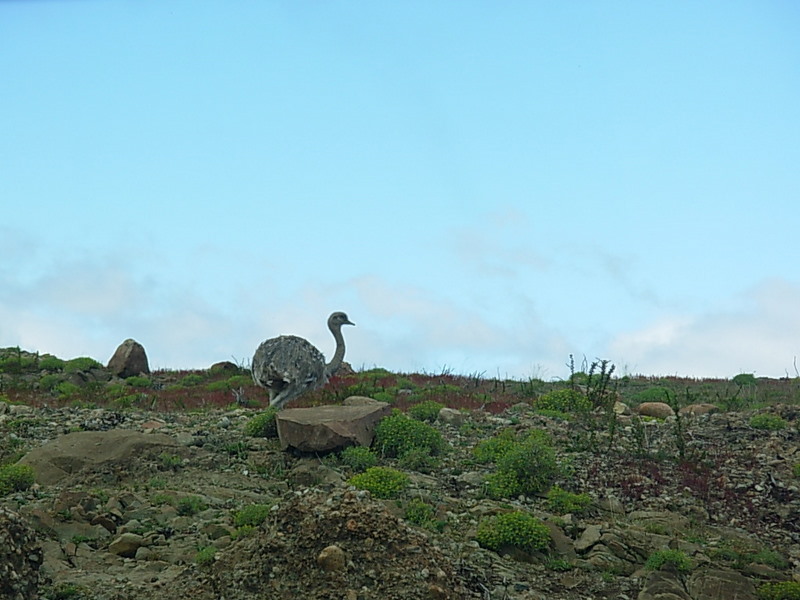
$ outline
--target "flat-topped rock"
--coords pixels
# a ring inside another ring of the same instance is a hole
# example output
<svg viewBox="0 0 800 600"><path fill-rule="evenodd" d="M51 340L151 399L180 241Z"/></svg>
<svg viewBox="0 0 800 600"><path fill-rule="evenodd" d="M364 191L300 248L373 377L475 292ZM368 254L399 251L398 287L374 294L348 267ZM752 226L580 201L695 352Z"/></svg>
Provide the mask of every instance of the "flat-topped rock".
<svg viewBox="0 0 800 600"><path fill-rule="evenodd" d="M342 449L351 445L369 446L373 440L377 423L392 412L388 403L356 397L345 401L345 405L326 405L307 408L285 409L276 414L276 424L279 438L283 449L293 448L303 452L326 452Z"/></svg>
<svg viewBox="0 0 800 600"><path fill-rule="evenodd" d="M174 439L164 434L146 434L132 430L116 429L108 431L88 431L76 432L64 435L30 452L18 462L33 467L37 483L45 485L55 484L87 467L94 467L108 463L123 463L136 458L149 449L157 450L178 445Z"/></svg>

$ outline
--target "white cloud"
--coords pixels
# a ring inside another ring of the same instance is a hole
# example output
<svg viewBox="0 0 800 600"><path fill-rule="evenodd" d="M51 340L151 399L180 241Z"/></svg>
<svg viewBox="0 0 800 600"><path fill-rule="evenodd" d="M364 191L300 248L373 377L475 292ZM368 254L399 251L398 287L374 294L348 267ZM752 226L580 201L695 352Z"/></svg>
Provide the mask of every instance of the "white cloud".
<svg viewBox="0 0 800 600"><path fill-rule="evenodd" d="M785 280L768 280L750 289L733 300L734 308L691 315L675 315L664 317L645 328L617 336L609 346L609 355L627 363L632 371L649 375L668 374L702 377L729 377L739 372L750 372L760 376L795 376L793 361L800 353L800 286Z"/></svg>

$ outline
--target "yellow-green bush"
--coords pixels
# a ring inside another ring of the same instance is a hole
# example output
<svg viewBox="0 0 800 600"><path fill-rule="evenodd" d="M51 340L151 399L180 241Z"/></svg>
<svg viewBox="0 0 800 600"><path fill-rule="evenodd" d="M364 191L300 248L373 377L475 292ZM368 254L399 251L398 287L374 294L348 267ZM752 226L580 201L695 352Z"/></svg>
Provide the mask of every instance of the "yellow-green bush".
<svg viewBox="0 0 800 600"><path fill-rule="evenodd" d="M23 491L31 487L35 481L33 469L27 465L22 465L13 464L0 467L0 497L18 491Z"/></svg>
<svg viewBox="0 0 800 600"><path fill-rule="evenodd" d="M476 537L480 545L488 549L497 551L507 545L528 552L533 552L546 549L550 542L550 535L549 530L543 522L526 513L519 511L515 511L485 518L479 522Z"/></svg>
<svg viewBox="0 0 800 600"><path fill-rule="evenodd" d="M368 469L363 473L356 475L349 480L348 483L360 489L368 490L373 496L379 498L390 498L397 495L408 486L409 480L408 476L399 470L388 467L382 467L376 466Z"/></svg>

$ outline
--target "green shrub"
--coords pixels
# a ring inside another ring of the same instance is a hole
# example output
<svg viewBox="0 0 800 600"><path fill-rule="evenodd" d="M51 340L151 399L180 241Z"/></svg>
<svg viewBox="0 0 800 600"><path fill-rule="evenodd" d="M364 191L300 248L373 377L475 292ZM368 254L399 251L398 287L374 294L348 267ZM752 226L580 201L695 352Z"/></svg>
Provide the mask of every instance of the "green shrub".
<svg viewBox="0 0 800 600"><path fill-rule="evenodd" d="M93 369L101 369L104 367L97 361L89 357L79 357L67 361L64 365L64 370L68 373L87 371Z"/></svg>
<svg viewBox="0 0 800 600"><path fill-rule="evenodd" d="M752 428L766 430L775 431L785 429L788 425L787 421L777 415L766 413L762 413L750 417L749 424Z"/></svg>
<svg viewBox="0 0 800 600"><path fill-rule="evenodd" d="M438 419L439 411L445 406L442 404L432 400L428 400L415 405L409 408L408 415L412 418L421 421L432 423Z"/></svg>
<svg viewBox="0 0 800 600"><path fill-rule="evenodd" d="M179 382L179 385L186 387L190 387L198 385L202 383L205 379L202 375L194 373L185 375Z"/></svg>
<svg viewBox="0 0 800 600"><path fill-rule="evenodd" d="M68 381L62 381L55 386L55 389L60 396L65 397L70 397L75 396L79 394L81 390L80 386Z"/></svg>
<svg viewBox="0 0 800 600"><path fill-rule="evenodd" d="M341 461L347 466L357 472L362 472L371 467L376 466L378 458L370 449L362 446L350 446L341 451L340 456Z"/></svg>
<svg viewBox="0 0 800 600"><path fill-rule="evenodd" d="M495 461L497 470L486 478L486 492L493 498L509 498L524 494L533 494L545 491L560 471L549 436L542 430L534 430L517 440L512 431L505 430L493 438L480 443L475 450L477 457Z"/></svg>
<svg viewBox="0 0 800 600"><path fill-rule="evenodd" d="M657 550L650 555L645 564L645 568L651 570L661 570L665 565L669 565L676 571L680 573L688 573L691 569L691 562L688 556L683 551L675 549Z"/></svg>
<svg viewBox="0 0 800 600"><path fill-rule="evenodd" d="M584 493L580 494L576 494L566 491L556 485L547 492L547 503L549 511L559 514L579 514L587 509L591 503L591 499L589 495Z"/></svg>
<svg viewBox="0 0 800 600"><path fill-rule="evenodd" d="M479 442L473 450L473 454L480 463L493 462L510 451L517 443L515 432L511 429L504 429L493 437Z"/></svg>
<svg viewBox="0 0 800 600"><path fill-rule="evenodd" d="M40 358L39 363L39 368L43 370L50 371L62 371L65 367L65 361L56 357L52 355L45 355Z"/></svg>
<svg viewBox="0 0 800 600"><path fill-rule="evenodd" d="M228 392L231 388L227 380L220 380L219 381L211 382L205 385L205 390L212 392Z"/></svg>
<svg viewBox="0 0 800 600"><path fill-rule="evenodd" d="M275 407L269 407L263 412L249 420L244 426L244 432L246 436L255 437L274 438L278 436L275 418L278 411Z"/></svg>
<svg viewBox="0 0 800 600"><path fill-rule="evenodd" d="M212 546L211 546L201 548L196 554L195 557L195 561L198 566L202 567L206 567L210 566L214 562L217 550Z"/></svg>
<svg viewBox="0 0 800 600"><path fill-rule="evenodd" d="M761 600L800 600L800 583L788 581L773 583L767 583L759 587L757 591L758 598Z"/></svg>
<svg viewBox="0 0 800 600"><path fill-rule="evenodd" d="M432 456L427 448L415 448L406 452L398 458L398 466L406 470L411 470L425 473L429 473L435 469L440 463L439 456Z"/></svg>
<svg viewBox="0 0 800 600"><path fill-rule="evenodd" d="M39 380L38 384L40 389L46 391L53 391L62 381L62 376L60 375L50 373L42 376Z"/></svg>
<svg viewBox="0 0 800 600"><path fill-rule="evenodd" d="M33 469L28 465L22 465L12 464L0 467L0 496L4 496L17 491L22 491L26 490L32 486L35 480Z"/></svg>
<svg viewBox="0 0 800 600"><path fill-rule="evenodd" d="M733 377L732 380L733 383L740 387L756 384L756 379L754 375L750 373L740 373Z"/></svg>
<svg viewBox="0 0 800 600"><path fill-rule="evenodd" d="M401 457L408 452L417 449L425 449L428 454L435 455L445 451L445 442L440 432L428 424L410 418L396 410L392 415L382 419L376 427L375 438L375 447L377 452L389 457Z"/></svg>
<svg viewBox="0 0 800 600"><path fill-rule="evenodd" d="M235 527L241 527L245 526L256 527L263 523L269 515L273 505L265 504L253 504L242 508L234 514L233 520Z"/></svg>
<svg viewBox="0 0 800 600"><path fill-rule="evenodd" d="M132 387L143 388L151 388L152 384L151 380L147 377L138 375L134 375L125 379L126 384Z"/></svg>
<svg viewBox="0 0 800 600"><path fill-rule="evenodd" d="M162 452L159 456L160 470L176 470L180 468L183 464L183 459L178 455L171 454L166 452Z"/></svg>
<svg viewBox="0 0 800 600"><path fill-rule="evenodd" d="M179 515L187 516L191 516L207 509L208 507L202 498L198 496L190 496L179 499L176 508Z"/></svg>
<svg viewBox="0 0 800 600"><path fill-rule="evenodd" d="M655 386L644 390L636 394L632 398L632 402L635 404L639 404L647 402L667 402L670 395L667 388L660 386Z"/></svg>
<svg viewBox="0 0 800 600"><path fill-rule="evenodd" d="M541 410L556 411L561 413L574 414L586 413L592 409L591 401L583 394L577 390L570 388L564 388L544 394L537 399L534 404L535 408Z"/></svg>
<svg viewBox="0 0 800 600"><path fill-rule="evenodd" d="M794 477L800 478L800 463L797 463L793 465L792 470Z"/></svg>
<svg viewBox="0 0 800 600"><path fill-rule="evenodd" d="M350 479L348 483L360 489L368 490L373 496L379 498L390 498L397 495L408 486L409 480L408 476L404 473L393 468L376 466L368 469L363 473L356 475Z"/></svg>
<svg viewBox="0 0 800 600"><path fill-rule="evenodd" d="M515 511L481 519L478 525L476 538L480 545L488 549L497 551L506 546L517 548L526 552L533 552L543 550L548 547L550 540L550 533L546 525L539 520L528 514L520 511Z"/></svg>
<svg viewBox="0 0 800 600"><path fill-rule="evenodd" d="M436 512L435 507L418 498L413 498L407 503L404 515L404 519L413 524L423 527L429 527L434 523Z"/></svg>

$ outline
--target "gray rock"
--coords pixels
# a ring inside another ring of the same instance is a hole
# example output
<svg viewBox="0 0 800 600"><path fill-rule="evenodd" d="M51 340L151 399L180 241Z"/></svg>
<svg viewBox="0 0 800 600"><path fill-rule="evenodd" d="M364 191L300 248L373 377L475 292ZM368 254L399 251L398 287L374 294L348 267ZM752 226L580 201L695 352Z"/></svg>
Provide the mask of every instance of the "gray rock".
<svg viewBox="0 0 800 600"><path fill-rule="evenodd" d="M687 588L693 600L728 600L732 599L741 600L755 600L757 596L753 582L739 573L734 571L711 568L702 568L693 572L687 583Z"/></svg>
<svg viewBox="0 0 800 600"><path fill-rule="evenodd" d="M87 467L97 467L102 464L123 462L139 456L149 449L172 447L178 445L171 437L161 434L144 434L136 431L115 429L108 431L85 431L71 433L60 437L28 453L18 463L33 466L37 482L44 485L52 485L71 475L76 473Z"/></svg>
<svg viewBox="0 0 800 600"><path fill-rule="evenodd" d="M577 552L584 552L600 541L602 534L600 525L590 524L586 528L582 533L580 538L575 542L574 547Z"/></svg>
<svg viewBox="0 0 800 600"><path fill-rule="evenodd" d="M443 407L439 412L438 417L441 422L455 427L459 427L465 423L467 419L467 415L459 410L447 407Z"/></svg>
<svg viewBox="0 0 800 600"><path fill-rule="evenodd" d="M372 443L377 423L391 413L390 404L374 401L353 406L344 406L330 405L307 408L287 409L277 412L276 423L279 438L283 449L294 448L303 452L325 452L342 449L353 445L368 446Z"/></svg>
<svg viewBox="0 0 800 600"><path fill-rule="evenodd" d="M148 362L144 347L139 343L132 339L127 339L118 347L108 363L107 368L114 374L122 378L125 378L137 375L150 373Z"/></svg>
<svg viewBox="0 0 800 600"><path fill-rule="evenodd" d="M641 591L637 597L637 600L694 600L686 593L678 575L674 573L665 571L654 571L649 574ZM730 600L736 596L729 596L724 600ZM722 600L721 596L718 600Z"/></svg>
<svg viewBox="0 0 800 600"><path fill-rule="evenodd" d="M337 572L345 570L346 558L345 553L339 546L333 545L329 545L321 551L316 560L318 565L326 572Z"/></svg>
<svg viewBox="0 0 800 600"><path fill-rule="evenodd" d="M145 539L140 535L132 533L124 533L111 542L108 549L110 553L123 557L132 558L136 556L137 551L142 545Z"/></svg>

